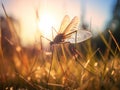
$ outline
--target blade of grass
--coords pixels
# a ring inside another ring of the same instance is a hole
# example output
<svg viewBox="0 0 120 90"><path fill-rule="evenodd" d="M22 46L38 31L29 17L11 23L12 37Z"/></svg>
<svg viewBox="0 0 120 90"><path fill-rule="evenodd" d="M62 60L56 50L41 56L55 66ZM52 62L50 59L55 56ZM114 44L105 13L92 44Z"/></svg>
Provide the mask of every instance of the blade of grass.
<svg viewBox="0 0 120 90"><path fill-rule="evenodd" d="M104 58L107 60L109 57L110 53L110 49L108 48L107 47L104 55ZM110 36L108 43L111 48L112 40Z"/></svg>
<svg viewBox="0 0 120 90"><path fill-rule="evenodd" d="M107 41L103 35L104 34L100 34L100 36L103 41L107 47L111 52L115 57L115 54L109 45Z"/></svg>
<svg viewBox="0 0 120 90"><path fill-rule="evenodd" d="M7 13L3 3L2 2L2 7L5 14L8 25L10 31L12 35L12 37L11 41L13 41L15 45L19 45L20 41L16 31L13 23L9 17Z"/></svg>
<svg viewBox="0 0 120 90"><path fill-rule="evenodd" d="M47 84L51 86L63 87L65 86L61 84L49 83Z"/></svg>
<svg viewBox="0 0 120 90"><path fill-rule="evenodd" d="M5 75L4 75L6 70L5 70L4 57L2 47L2 42L1 37L2 39L1 29L2 25L1 27L1 18L0 21L0 62L1 60L0 65L0 74L4 83L6 81L6 79Z"/></svg>
<svg viewBox="0 0 120 90"><path fill-rule="evenodd" d="M33 86L35 85L33 84L29 81L24 78L25 77L20 74L16 72L15 73L16 75L23 80L29 85L33 88L35 89L37 87ZM38 86L38 88L39 88L39 87Z"/></svg>
<svg viewBox="0 0 120 90"><path fill-rule="evenodd" d="M120 48L115 38L110 30L108 31L113 40L117 47L120 53Z"/></svg>

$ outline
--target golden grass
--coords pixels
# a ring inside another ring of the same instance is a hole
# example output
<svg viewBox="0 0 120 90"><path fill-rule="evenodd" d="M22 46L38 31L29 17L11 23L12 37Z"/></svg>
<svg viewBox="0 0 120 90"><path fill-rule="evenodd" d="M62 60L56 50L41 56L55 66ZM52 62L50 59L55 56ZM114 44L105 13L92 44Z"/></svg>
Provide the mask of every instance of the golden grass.
<svg viewBox="0 0 120 90"><path fill-rule="evenodd" d="M113 90L115 89L119 90L120 88L119 86L120 82L120 65L119 56L120 48L116 40L111 32L109 30L110 36L113 40L116 46L115 46L119 51L116 55L115 50L113 50L110 44L106 39L103 34L100 34L102 40L106 46L106 52L104 52L108 54L103 54L98 47L98 49L94 50L91 45L91 40L88 40L83 43L77 44L76 43L76 47L72 46L70 43L60 44L54 45L54 49L50 55L46 55L45 51L41 49L42 50L39 50L33 47L27 48L27 49L21 46L19 39L18 41L19 36L14 32L15 28L13 28L13 23L9 18L4 7L3 5L3 8L6 16L6 20L8 24L10 29L10 33L12 33L12 39L7 40L10 41L14 44L13 45L9 43L14 49L10 52L14 54L11 57L5 56L5 53L3 53L3 48L0 42L0 88L4 90L4 89L8 89L13 88L13 90L20 89L25 88L23 89L32 90L48 90L46 89L53 90L75 90L73 89L80 90ZM96 53L100 54L101 59L97 57ZM83 55L82 51L86 52ZM111 51L112 55L110 53Z"/></svg>

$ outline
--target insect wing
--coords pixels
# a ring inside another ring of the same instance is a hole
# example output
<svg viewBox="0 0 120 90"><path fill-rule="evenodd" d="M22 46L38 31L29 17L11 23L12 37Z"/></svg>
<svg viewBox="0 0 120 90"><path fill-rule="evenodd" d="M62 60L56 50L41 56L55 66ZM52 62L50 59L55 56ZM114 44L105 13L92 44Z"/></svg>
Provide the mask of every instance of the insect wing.
<svg viewBox="0 0 120 90"><path fill-rule="evenodd" d="M58 33L63 33L63 32L70 22L70 19L68 15L65 15L61 23L60 29L59 29Z"/></svg>
<svg viewBox="0 0 120 90"><path fill-rule="evenodd" d="M76 33L73 33L70 38L66 38L65 40L66 42L75 43L79 43L84 41L92 37L92 33L90 31L84 30L78 30L76 35ZM76 36L77 34L77 38ZM76 37L76 38L75 39L75 37Z"/></svg>
<svg viewBox="0 0 120 90"><path fill-rule="evenodd" d="M71 21L64 31L64 32L62 33L67 34L72 30L77 28L79 24L79 20L77 16L75 16Z"/></svg>

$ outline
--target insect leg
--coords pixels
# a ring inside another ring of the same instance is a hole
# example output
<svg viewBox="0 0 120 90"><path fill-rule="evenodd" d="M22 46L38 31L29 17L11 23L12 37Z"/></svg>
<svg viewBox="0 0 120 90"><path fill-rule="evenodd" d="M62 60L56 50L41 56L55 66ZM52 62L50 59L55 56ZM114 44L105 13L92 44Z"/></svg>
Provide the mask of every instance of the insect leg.
<svg viewBox="0 0 120 90"><path fill-rule="evenodd" d="M77 30L75 33L75 46L76 48L77 40Z"/></svg>
<svg viewBox="0 0 120 90"><path fill-rule="evenodd" d="M59 64L64 74L64 70L61 63L60 64L60 59L58 51L57 52L57 56Z"/></svg>
<svg viewBox="0 0 120 90"><path fill-rule="evenodd" d="M80 56L81 56L78 50L73 47L74 57L76 62L77 60L78 64L80 64L83 69L90 73L94 75L96 75L96 73L92 72L88 69L86 68L86 64L85 66L83 65L82 64L76 56L76 54ZM90 58L92 58L97 52L98 50L99 52L99 47L91 56Z"/></svg>
<svg viewBox="0 0 120 90"><path fill-rule="evenodd" d="M42 36L40 36L40 40L41 50L43 50L42 45Z"/></svg>
<svg viewBox="0 0 120 90"><path fill-rule="evenodd" d="M54 47L53 45L52 55L50 64L50 68L48 73L48 77L47 84L49 83L50 74L52 67L53 57L54 51Z"/></svg>
<svg viewBox="0 0 120 90"><path fill-rule="evenodd" d="M74 31L73 31L67 34L65 34L65 38L69 37L74 33L78 31L76 30Z"/></svg>
<svg viewBox="0 0 120 90"><path fill-rule="evenodd" d="M41 44L41 50L43 50L42 43L42 38L43 38L51 42L53 42L51 40L47 38L42 35L40 36Z"/></svg>
<svg viewBox="0 0 120 90"><path fill-rule="evenodd" d="M79 55L78 51L77 53L75 48L74 47L73 50L74 55L73 55L75 59L75 60L82 68L90 73L92 73L83 65L82 64L79 60L77 56L78 55Z"/></svg>

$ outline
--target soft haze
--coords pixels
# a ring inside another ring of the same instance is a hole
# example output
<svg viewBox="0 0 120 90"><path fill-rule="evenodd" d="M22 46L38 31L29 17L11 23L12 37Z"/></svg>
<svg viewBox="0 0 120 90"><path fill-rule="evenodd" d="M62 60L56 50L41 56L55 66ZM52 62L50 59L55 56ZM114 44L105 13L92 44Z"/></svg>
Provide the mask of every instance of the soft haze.
<svg viewBox="0 0 120 90"><path fill-rule="evenodd" d="M116 1L117 0L2 0L2 1L4 4L8 14L19 20L21 23L21 31L20 35L22 39L23 44L32 44L34 41L36 33L37 28L36 21L36 17L35 10L38 9L40 17L47 16L43 18L47 18L45 20L43 19L44 22L43 23L49 25L48 28L41 28L41 30L41 32L45 35L49 35L46 37L50 37L51 35L51 26L55 27L58 31L60 24L60 23L64 15L68 14L71 18L75 16L79 16L80 18L83 14L84 16L84 21L88 24L89 24L91 19L92 28L92 32L95 33L99 30L103 31L105 29L106 23L110 21L112 12L112 9ZM0 9L0 12L3 13L3 11L4 10ZM42 30L42 29L46 29L44 30ZM42 20L41 17L40 19ZM42 21L40 22L42 23Z"/></svg>

